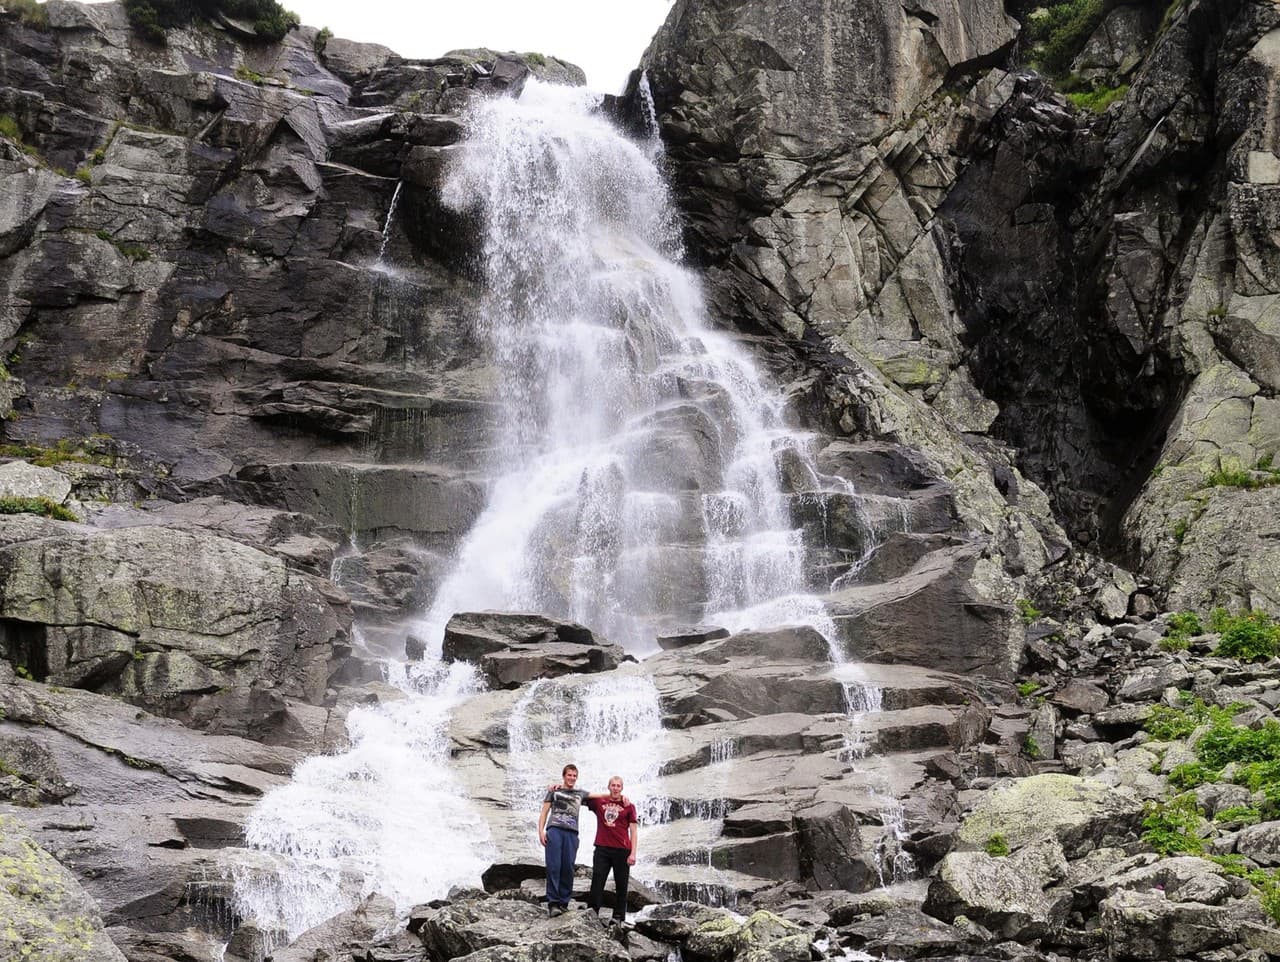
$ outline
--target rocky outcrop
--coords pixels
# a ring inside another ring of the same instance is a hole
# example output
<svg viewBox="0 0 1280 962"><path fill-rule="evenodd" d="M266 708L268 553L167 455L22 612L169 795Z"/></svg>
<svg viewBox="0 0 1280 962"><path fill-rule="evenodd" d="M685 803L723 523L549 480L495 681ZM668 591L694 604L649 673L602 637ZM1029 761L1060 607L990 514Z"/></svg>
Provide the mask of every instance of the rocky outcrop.
<svg viewBox="0 0 1280 962"><path fill-rule="evenodd" d="M589 629L581 625L561 622L534 614L480 612L455 614L445 627L442 656L445 661L468 661L477 665L483 678L492 688L513 688L538 678L554 678L569 674L611 670L620 664L624 656L621 646L598 641Z"/></svg>

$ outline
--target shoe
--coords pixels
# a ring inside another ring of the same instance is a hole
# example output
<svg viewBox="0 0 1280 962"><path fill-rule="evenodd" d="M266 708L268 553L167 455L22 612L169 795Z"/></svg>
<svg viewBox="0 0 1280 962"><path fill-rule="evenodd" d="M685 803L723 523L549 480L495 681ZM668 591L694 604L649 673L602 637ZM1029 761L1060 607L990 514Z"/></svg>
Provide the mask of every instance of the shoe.
<svg viewBox="0 0 1280 962"><path fill-rule="evenodd" d="M563 907L557 904L551 904L548 909L549 917L554 918L564 914L565 910Z"/></svg>
<svg viewBox="0 0 1280 962"><path fill-rule="evenodd" d="M633 924L627 921L625 917L620 918L616 916L612 918L612 924L622 929L628 930L634 928Z"/></svg>

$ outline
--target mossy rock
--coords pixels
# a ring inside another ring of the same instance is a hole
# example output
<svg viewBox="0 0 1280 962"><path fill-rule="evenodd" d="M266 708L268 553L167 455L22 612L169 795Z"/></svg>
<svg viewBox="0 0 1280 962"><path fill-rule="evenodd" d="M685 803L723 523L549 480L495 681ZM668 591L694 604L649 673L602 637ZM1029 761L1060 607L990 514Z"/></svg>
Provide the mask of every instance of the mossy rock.
<svg viewBox="0 0 1280 962"><path fill-rule="evenodd" d="M742 922L728 916L712 919L701 924L688 940L686 948L689 956L716 962L806 962L810 957L810 938L796 924L761 909Z"/></svg>
<svg viewBox="0 0 1280 962"><path fill-rule="evenodd" d="M97 907L71 874L33 840L13 818L0 817L0 958L46 962L124 962L124 957L105 935Z"/></svg>

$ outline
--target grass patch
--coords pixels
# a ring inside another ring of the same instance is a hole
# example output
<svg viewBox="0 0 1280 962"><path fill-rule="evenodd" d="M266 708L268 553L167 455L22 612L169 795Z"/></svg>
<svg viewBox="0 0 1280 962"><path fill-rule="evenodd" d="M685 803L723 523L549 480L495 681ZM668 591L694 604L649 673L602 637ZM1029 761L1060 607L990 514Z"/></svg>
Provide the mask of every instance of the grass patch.
<svg viewBox="0 0 1280 962"><path fill-rule="evenodd" d="M1033 694L1042 687L1040 683L1033 680L1028 680L1017 684L1016 688L1020 696L1027 697Z"/></svg>
<svg viewBox="0 0 1280 962"><path fill-rule="evenodd" d="M77 169L74 174L75 179L87 185L92 183L92 174L90 166L85 166Z"/></svg>
<svg viewBox="0 0 1280 962"><path fill-rule="evenodd" d="M1229 487L1247 490L1256 490L1280 484L1280 469L1273 466L1274 455L1267 455L1259 460L1252 468L1247 468L1237 462L1220 462L1219 467L1206 476L1203 486L1207 488L1222 487Z"/></svg>
<svg viewBox="0 0 1280 962"><path fill-rule="evenodd" d="M241 81L253 83L257 85L262 85L266 78L261 74L255 71L243 64L235 68L235 77Z"/></svg>
<svg viewBox="0 0 1280 962"><path fill-rule="evenodd" d="M16 120L12 115L5 114L0 116L0 135L14 141L21 142L23 137L22 132Z"/></svg>
<svg viewBox="0 0 1280 962"><path fill-rule="evenodd" d="M1234 616L1221 609L1215 609L1212 617L1214 628L1221 633L1221 640L1213 653L1218 656L1235 658L1248 662L1264 660L1275 656L1280 648L1280 624L1275 623L1267 613L1262 611L1250 611Z"/></svg>
<svg viewBox="0 0 1280 962"><path fill-rule="evenodd" d="M1030 599L1020 598L1016 600L1015 605L1024 624L1030 625L1043 616L1043 612L1037 609Z"/></svg>
<svg viewBox="0 0 1280 962"><path fill-rule="evenodd" d="M52 467L62 463L73 462L112 467L116 464L114 458L87 450L83 444L70 439L61 439L52 446L47 447L22 443L10 443L0 444L0 457L26 460L30 463L42 467Z"/></svg>
<svg viewBox="0 0 1280 962"><path fill-rule="evenodd" d="M1253 825L1261 821L1262 815L1258 808L1247 806L1234 806L1218 812L1214 815L1213 821L1221 823L1239 823L1245 825Z"/></svg>
<svg viewBox="0 0 1280 962"><path fill-rule="evenodd" d="M1085 91L1079 91L1066 94L1067 99L1079 109L1097 114L1104 113L1111 105L1120 100L1126 95L1130 85L1124 84L1116 87L1100 87Z"/></svg>
<svg viewBox="0 0 1280 962"><path fill-rule="evenodd" d="M985 845L985 851L988 856L995 857L1007 857L1010 853L1010 849L1007 840L1003 834L997 833L990 836Z"/></svg>
<svg viewBox="0 0 1280 962"><path fill-rule="evenodd" d="M48 13L45 5L34 0L4 0L4 8L11 13L17 13L21 22L28 26L38 29L47 29L49 22Z"/></svg>
<svg viewBox="0 0 1280 962"><path fill-rule="evenodd" d="M35 514L63 521L80 521L79 517L62 505L46 497L6 497L0 498L0 514L5 515L28 514Z"/></svg>

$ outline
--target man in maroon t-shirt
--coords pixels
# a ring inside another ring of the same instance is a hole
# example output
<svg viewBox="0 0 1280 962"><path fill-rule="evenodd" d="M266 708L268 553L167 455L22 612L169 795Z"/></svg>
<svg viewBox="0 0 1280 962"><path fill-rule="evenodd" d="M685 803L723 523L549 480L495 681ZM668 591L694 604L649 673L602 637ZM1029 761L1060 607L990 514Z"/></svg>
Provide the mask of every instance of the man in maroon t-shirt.
<svg viewBox="0 0 1280 962"><path fill-rule="evenodd" d="M608 782L609 794L604 796L588 796L585 803L597 817L592 880L588 903L591 910L598 913L602 905L604 888L610 870L614 873L615 889L614 922L625 923L630 866L635 864L638 839L638 821L635 807L622 795L623 779L615 774Z"/></svg>

